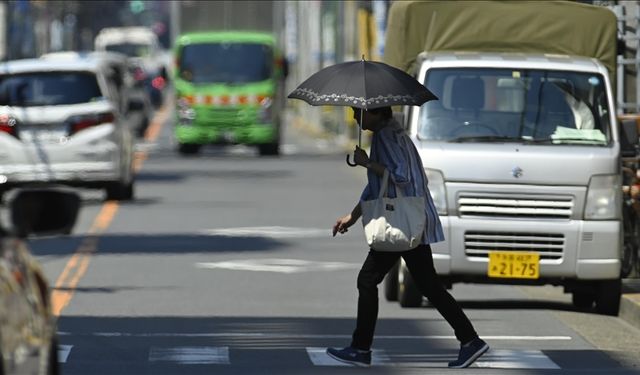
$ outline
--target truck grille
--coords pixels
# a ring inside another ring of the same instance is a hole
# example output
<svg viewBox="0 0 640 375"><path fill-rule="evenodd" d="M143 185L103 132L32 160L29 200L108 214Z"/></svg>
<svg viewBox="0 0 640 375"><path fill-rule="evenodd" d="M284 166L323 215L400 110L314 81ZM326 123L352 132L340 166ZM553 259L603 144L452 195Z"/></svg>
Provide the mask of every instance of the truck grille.
<svg viewBox="0 0 640 375"><path fill-rule="evenodd" d="M225 108L215 107L208 110L204 119L207 125L211 126L234 127L253 125L256 121L256 109Z"/></svg>
<svg viewBox="0 0 640 375"><path fill-rule="evenodd" d="M468 256L487 258L490 251L513 251L534 252L540 254L540 259L545 259L556 260L562 258L565 241L564 235L560 234L538 233L515 233L483 232L466 232L464 236L465 254Z"/></svg>
<svg viewBox="0 0 640 375"><path fill-rule="evenodd" d="M458 200L458 211L460 216L479 216L502 217L539 218L547 218L570 219L574 204L571 197L563 198L546 199L515 197L493 197L483 196L461 195Z"/></svg>

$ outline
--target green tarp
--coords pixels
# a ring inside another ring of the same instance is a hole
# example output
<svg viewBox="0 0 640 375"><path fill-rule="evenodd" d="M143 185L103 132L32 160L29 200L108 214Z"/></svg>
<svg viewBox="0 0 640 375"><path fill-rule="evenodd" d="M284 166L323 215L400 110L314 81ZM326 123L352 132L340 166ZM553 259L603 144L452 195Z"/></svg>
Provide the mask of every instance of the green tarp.
<svg viewBox="0 0 640 375"><path fill-rule="evenodd" d="M616 63L617 21L614 13L605 7L565 1L394 1L390 9L386 33L384 61L406 71L412 71L416 56L423 51L510 52L544 53L595 57L606 66L614 83Z"/></svg>

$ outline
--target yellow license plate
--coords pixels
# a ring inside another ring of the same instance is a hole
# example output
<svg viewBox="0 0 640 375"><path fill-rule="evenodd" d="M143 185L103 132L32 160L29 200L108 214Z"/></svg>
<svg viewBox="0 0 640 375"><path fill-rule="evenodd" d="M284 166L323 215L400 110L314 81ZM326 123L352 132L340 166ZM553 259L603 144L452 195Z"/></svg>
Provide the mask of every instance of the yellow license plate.
<svg viewBox="0 0 640 375"><path fill-rule="evenodd" d="M493 251L489 253L488 276L498 278L516 278L535 279L539 278L539 254L528 252L511 252Z"/></svg>

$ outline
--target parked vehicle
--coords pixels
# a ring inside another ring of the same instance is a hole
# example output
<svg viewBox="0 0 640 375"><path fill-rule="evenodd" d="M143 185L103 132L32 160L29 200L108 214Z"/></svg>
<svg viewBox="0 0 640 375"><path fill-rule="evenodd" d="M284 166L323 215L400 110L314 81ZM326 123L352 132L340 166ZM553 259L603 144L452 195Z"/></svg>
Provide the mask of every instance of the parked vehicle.
<svg viewBox="0 0 640 375"><path fill-rule="evenodd" d="M11 216L13 223L11 229L0 225L0 375L21 375L25 374L44 375L55 375L59 374L57 353L56 320L51 308L49 284L39 264L29 251L26 236L68 233L74 225L79 207L79 199L77 194L60 190L32 190L18 191L10 206Z"/></svg>
<svg viewBox="0 0 640 375"><path fill-rule="evenodd" d="M167 84L168 76L168 71L163 53L157 35L150 29L146 27L134 26L136 27L113 27L101 29L95 39L95 51L108 51L121 53L127 56L130 61L134 78L139 84L145 88L153 105L157 107L161 105L164 97L163 93Z"/></svg>
<svg viewBox="0 0 640 375"><path fill-rule="evenodd" d="M440 98L419 107L405 108L404 117L408 132L423 156L431 190L444 227L446 241L432 245L435 265L445 284L464 282L540 285L545 284L559 285L572 294L574 306L589 308L595 304L596 311L617 316L621 292L622 223L621 218L621 159L629 143L633 154L637 138L622 143L625 133L618 128L612 82L616 75L616 16L607 8L571 2L525 4L517 2L493 2L403 1L393 3L390 10L385 50L385 61L413 74ZM385 288L387 299L398 299L403 306L417 306L423 301L403 263L387 277Z"/></svg>
<svg viewBox="0 0 640 375"><path fill-rule="evenodd" d="M237 31L190 33L182 35L177 39L174 51L176 64L174 82L177 106L175 135L179 145L179 152L185 154L196 154L203 144L244 144L257 146L261 155L275 155L279 154L281 113L284 103L284 80L286 73L286 63L277 49L275 37L268 33Z"/></svg>
<svg viewBox="0 0 640 375"><path fill-rule="evenodd" d="M133 149L132 125L126 111L135 105L122 95L126 84L122 80L122 73L112 58L101 54L90 53L84 54L70 53L65 55L49 56L41 58L10 61L0 64L0 191L5 191L17 186L35 184L59 184L104 189L107 199L131 200L134 190Z"/></svg>

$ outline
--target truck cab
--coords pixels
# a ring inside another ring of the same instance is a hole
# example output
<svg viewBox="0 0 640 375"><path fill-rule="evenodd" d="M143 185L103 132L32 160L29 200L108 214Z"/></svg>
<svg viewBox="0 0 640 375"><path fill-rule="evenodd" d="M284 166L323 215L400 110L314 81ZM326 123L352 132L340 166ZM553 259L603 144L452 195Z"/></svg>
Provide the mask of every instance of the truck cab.
<svg viewBox="0 0 640 375"><path fill-rule="evenodd" d="M595 60L577 57L491 53L483 54L427 53L420 55L418 78L440 99L407 110L407 130L422 155L432 192L447 238L444 242L432 245L434 260L439 273L448 284L459 282L523 283L564 285L579 299L592 299L603 312L616 310L620 292L621 207L620 154L613 99L606 69Z"/></svg>
<svg viewBox="0 0 640 375"><path fill-rule="evenodd" d="M178 40L174 52L176 66L175 71L175 86L177 106L177 115L175 132L180 154L196 154L201 146L211 144L241 144L257 146L260 155L275 155L279 154L281 111L284 105L284 80L286 73L286 65L277 48L274 36L265 32L229 31L213 31L183 34Z"/></svg>
<svg viewBox="0 0 640 375"><path fill-rule="evenodd" d="M621 291L621 257L623 250L622 193L622 159L628 145L636 146L639 139L626 139L616 117L613 79L616 75L616 17L608 8L565 1L537 3L510 1L490 2L404 1L391 4L385 44L385 61L411 74L439 98L418 107L404 107L405 128L421 154L434 200L445 232L445 242L432 244L434 263L443 282L448 286L458 283L477 283L563 286L572 296L574 305L581 308L595 308L598 313L618 315ZM423 300L403 263L386 277L385 292L387 299L398 300L402 306L418 306Z"/></svg>

